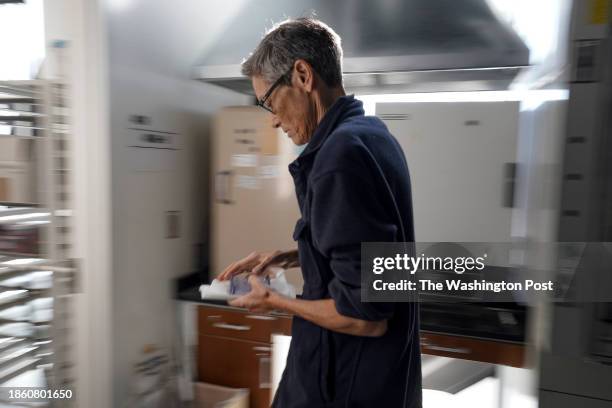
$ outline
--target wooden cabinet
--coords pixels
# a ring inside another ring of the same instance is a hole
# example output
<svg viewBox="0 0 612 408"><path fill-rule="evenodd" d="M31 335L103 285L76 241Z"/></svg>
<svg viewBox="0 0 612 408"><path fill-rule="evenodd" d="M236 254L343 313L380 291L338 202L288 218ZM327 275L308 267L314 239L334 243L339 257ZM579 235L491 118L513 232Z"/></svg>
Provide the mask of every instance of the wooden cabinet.
<svg viewBox="0 0 612 408"><path fill-rule="evenodd" d="M276 333L291 335L291 318L286 315L278 315L256 314L235 308L211 306L199 306L198 317L199 340L198 347L198 376L200 381L237 388L248 388L250 392L250 407L255 408L263 408L270 406L271 368L271 336ZM520 367L524 367L525 355L524 345L421 331L421 349L423 354L427 354Z"/></svg>
<svg viewBox="0 0 612 408"><path fill-rule="evenodd" d="M250 408L261 408L270 406L271 370L271 335L277 333L290 335L291 318L283 315L275 315L255 314L237 309L209 306L200 306L198 312L198 377L200 381L237 388L248 388L250 392Z"/></svg>
<svg viewBox="0 0 612 408"><path fill-rule="evenodd" d="M250 313L239 309L233 309L220 307L204 306L200 306L198 316L198 325L200 334L261 342L269 343L271 334L276 333L290 334L291 320L289 316Z"/></svg>
<svg viewBox="0 0 612 408"><path fill-rule="evenodd" d="M200 381L238 388L248 388L250 393L250 407L268 407L270 403L270 357L271 350L269 344L205 335L199 335L200 348L199 359L199 377Z"/></svg>

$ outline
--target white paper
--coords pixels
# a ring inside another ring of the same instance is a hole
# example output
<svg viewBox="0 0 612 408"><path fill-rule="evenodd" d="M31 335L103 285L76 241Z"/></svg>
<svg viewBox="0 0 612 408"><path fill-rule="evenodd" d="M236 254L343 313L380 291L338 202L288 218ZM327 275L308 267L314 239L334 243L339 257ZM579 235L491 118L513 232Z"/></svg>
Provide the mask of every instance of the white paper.
<svg viewBox="0 0 612 408"><path fill-rule="evenodd" d="M258 162L258 157L254 154L234 154L231 158L231 165L234 167L256 167Z"/></svg>

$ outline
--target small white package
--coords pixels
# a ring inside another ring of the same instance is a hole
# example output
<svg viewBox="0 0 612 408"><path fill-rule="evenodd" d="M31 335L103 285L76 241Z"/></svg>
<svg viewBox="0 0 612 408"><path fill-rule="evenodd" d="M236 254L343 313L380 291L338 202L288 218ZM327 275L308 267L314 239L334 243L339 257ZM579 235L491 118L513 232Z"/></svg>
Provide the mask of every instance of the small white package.
<svg viewBox="0 0 612 408"><path fill-rule="evenodd" d="M215 300L226 300L233 299L239 296L230 293L231 281L221 281L214 279L210 285L201 285L199 289L202 299ZM269 287L273 290L287 297L294 298L296 297L296 292L295 287L287 282L284 268L272 267L268 269L270 273Z"/></svg>

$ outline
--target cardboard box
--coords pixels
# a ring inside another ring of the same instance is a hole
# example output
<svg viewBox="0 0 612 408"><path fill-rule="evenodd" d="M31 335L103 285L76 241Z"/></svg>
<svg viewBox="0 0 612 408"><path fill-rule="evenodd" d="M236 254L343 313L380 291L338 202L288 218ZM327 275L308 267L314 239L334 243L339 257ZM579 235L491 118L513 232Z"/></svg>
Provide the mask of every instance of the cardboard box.
<svg viewBox="0 0 612 408"><path fill-rule="evenodd" d="M0 161L9 162L21 162L30 160L30 145L33 141L32 140L15 137L0 137Z"/></svg>
<svg viewBox="0 0 612 408"><path fill-rule="evenodd" d="M201 408L249 408L249 393L248 389L240 389L227 387L206 383L194 383L194 407Z"/></svg>

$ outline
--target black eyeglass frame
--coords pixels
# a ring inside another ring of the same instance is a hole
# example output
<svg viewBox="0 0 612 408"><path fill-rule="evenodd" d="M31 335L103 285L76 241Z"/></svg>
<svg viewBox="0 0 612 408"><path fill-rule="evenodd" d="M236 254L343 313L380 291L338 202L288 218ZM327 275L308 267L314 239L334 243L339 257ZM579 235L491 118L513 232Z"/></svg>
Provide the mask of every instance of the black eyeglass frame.
<svg viewBox="0 0 612 408"><path fill-rule="evenodd" d="M273 114L275 113L266 103L276 88L282 84L293 71L293 65L289 70L279 77L269 88L261 99L256 101L256 105Z"/></svg>

